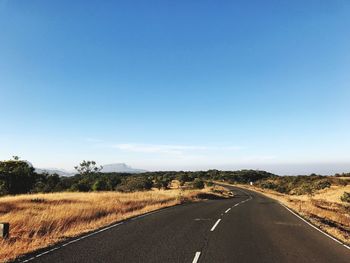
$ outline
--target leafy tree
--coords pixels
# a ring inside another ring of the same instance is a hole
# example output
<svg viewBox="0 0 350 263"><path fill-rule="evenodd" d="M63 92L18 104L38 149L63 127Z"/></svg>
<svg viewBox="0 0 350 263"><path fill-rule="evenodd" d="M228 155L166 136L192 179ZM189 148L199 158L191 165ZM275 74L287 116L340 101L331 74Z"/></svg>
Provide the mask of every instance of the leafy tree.
<svg viewBox="0 0 350 263"><path fill-rule="evenodd" d="M159 189L163 188L164 189L168 189L169 187L170 182L171 184L172 178L166 175L163 176L156 176L154 184L154 187L157 187Z"/></svg>
<svg viewBox="0 0 350 263"><path fill-rule="evenodd" d="M0 196L5 195L9 194L8 193L8 190L4 181L0 181Z"/></svg>
<svg viewBox="0 0 350 263"><path fill-rule="evenodd" d="M45 193L50 192L55 192L63 190L59 185L61 180L59 176L60 175L54 174L50 175L50 174L45 173L37 176L38 179L37 179L33 189L32 188L32 192L41 192Z"/></svg>
<svg viewBox="0 0 350 263"><path fill-rule="evenodd" d="M211 181L207 181L206 184L206 186L210 187L214 185L215 184Z"/></svg>
<svg viewBox="0 0 350 263"><path fill-rule="evenodd" d="M191 179L187 173L181 173L178 175L178 179L179 181L181 186L182 186L186 183L184 182L188 182L194 179Z"/></svg>
<svg viewBox="0 0 350 263"><path fill-rule="evenodd" d="M128 177L123 179L120 185L118 185L116 189L117 191L126 192L140 191L144 190L148 190L152 188L153 184L153 183L150 179L143 176L130 176Z"/></svg>
<svg viewBox="0 0 350 263"><path fill-rule="evenodd" d="M82 160L84 161L80 163L79 166L77 166L73 167L77 170L80 175L89 175L95 173L99 173L102 169L104 167L100 166L97 166L95 161L88 161Z"/></svg>
<svg viewBox="0 0 350 263"><path fill-rule="evenodd" d="M32 188L35 182L37 176L35 172L33 167L26 162L17 160L10 160L8 161L0 161L0 188L2 193L11 194L18 194L25 193L29 192Z"/></svg>
<svg viewBox="0 0 350 263"><path fill-rule="evenodd" d="M196 178L193 182L193 188L198 189L203 189L205 185L204 184L203 180L202 180L198 178Z"/></svg>
<svg viewBox="0 0 350 263"><path fill-rule="evenodd" d="M91 185L87 179L83 179L79 181L78 182L73 184L70 189L72 191L84 192L88 192L93 189L91 189Z"/></svg>
<svg viewBox="0 0 350 263"><path fill-rule="evenodd" d="M110 186L107 181L108 180L103 179L99 179L93 184L92 189L94 191L105 191L110 190Z"/></svg>

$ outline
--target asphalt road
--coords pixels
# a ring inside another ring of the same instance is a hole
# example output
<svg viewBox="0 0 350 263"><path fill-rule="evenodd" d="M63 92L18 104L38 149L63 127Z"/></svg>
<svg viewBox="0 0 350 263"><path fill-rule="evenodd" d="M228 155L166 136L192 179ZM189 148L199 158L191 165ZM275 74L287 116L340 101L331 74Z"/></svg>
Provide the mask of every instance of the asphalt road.
<svg viewBox="0 0 350 263"><path fill-rule="evenodd" d="M47 262L51 263L78 262L171 262L276 262L311 262L324 263L350 262L350 250L316 230L290 212L278 203L259 194L232 187L237 196L231 199L219 200L211 200L168 208L145 216L126 221L122 224L115 226L77 241L73 240L62 247L62 243L52 251L44 250L36 254L24 258L30 262Z"/></svg>

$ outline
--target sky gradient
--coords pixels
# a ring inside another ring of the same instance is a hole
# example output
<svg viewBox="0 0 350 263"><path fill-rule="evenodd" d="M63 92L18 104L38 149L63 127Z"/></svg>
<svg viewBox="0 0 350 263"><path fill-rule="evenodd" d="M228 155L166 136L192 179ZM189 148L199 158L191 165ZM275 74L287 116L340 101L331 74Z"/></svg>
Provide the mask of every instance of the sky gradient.
<svg viewBox="0 0 350 263"><path fill-rule="evenodd" d="M152 170L238 169L242 168L265 169L282 174L319 172L325 174L350 170L350 1L344 1L137 1L0 1L0 159L9 159L13 154L30 161L37 167L53 167L70 169L83 159L95 160L100 164L124 162L134 167Z"/></svg>

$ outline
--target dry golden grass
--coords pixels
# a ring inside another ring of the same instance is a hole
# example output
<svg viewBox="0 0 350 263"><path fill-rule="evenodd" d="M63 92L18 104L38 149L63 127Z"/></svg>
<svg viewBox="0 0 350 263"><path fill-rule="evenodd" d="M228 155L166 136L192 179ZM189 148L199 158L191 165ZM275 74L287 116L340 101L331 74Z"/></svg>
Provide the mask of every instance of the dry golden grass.
<svg viewBox="0 0 350 263"><path fill-rule="evenodd" d="M174 189L170 190L156 190L141 192L127 193L109 192L87 193L77 193L67 192L63 193L41 194L10 196L0 198L0 222L10 222L10 238L6 240L0 240L0 261L3 262L13 259L18 256L53 244L63 240L107 225L121 220L148 212L182 203L188 201L195 201L205 194L211 194L213 189L193 190L187 190Z"/></svg>
<svg viewBox="0 0 350 263"><path fill-rule="evenodd" d="M342 202L340 198L345 191L350 193L350 185L344 186L334 186L319 191L312 196L304 195L297 196L293 195L283 194L274 191L246 185L237 185L237 186L255 191L277 200L301 215L326 232L347 244L350 244L350 205L344 202Z"/></svg>

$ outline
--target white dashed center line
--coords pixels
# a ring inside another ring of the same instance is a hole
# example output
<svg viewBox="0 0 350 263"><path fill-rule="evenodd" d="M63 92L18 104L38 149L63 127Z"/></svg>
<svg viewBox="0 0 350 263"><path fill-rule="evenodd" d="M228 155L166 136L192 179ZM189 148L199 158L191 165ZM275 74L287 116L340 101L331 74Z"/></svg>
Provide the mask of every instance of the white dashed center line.
<svg viewBox="0 0 350 263"><path fill-rule="evenodd" d="M196 251L195 256L192 262L193 263L197 263L199 259L201 252L197 252Z"/></svg>
<svg viewBox="0 0 350 263"><path fill-rule="evenodd" d="M228 208L225 212L226 213L228 213L231 209L232 208Z"/></svg>
<svg viewBox="0 0 350 263"><path fill-rule="evenodd" d="M211 229L210 231L214 231L218 224L220 223L221 219L218 219Z"/></svg>

